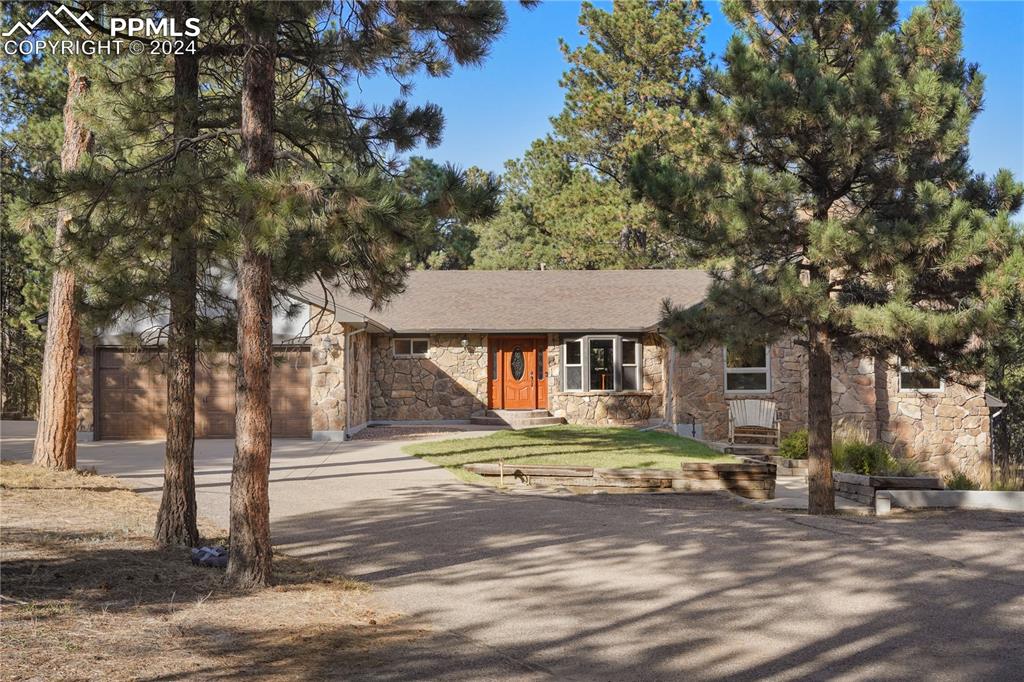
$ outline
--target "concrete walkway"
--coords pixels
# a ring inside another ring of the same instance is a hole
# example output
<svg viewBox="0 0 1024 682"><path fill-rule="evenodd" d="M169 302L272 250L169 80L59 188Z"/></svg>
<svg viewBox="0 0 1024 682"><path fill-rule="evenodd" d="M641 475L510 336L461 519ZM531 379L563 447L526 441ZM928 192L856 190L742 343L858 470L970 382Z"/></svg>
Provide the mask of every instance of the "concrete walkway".
<svg viewBox="0 0 1024 682"><path fill-rule="evenodd" d="M272 530L276 546L376 584L381 602L430 630L419 643L396 645L372 679L595 679L606 680L843 679L1012 680L1024 666L1024 517L997 513L934 513L883 518L850 516L822 518L752 507L719 495L584 496L505 493L460 483L442 470L400 453L400 443L279 441L275 445L271 476ZM159 492L162 443L94 443L81 446L80 464L124 477L152 496ZM232 445L226 441L201 441L196 449L200 512L224 525ZM1 456L16 459L30 452L31 437L6 439ZM351 679L344 669L324 670L323 677Z"/></svg>

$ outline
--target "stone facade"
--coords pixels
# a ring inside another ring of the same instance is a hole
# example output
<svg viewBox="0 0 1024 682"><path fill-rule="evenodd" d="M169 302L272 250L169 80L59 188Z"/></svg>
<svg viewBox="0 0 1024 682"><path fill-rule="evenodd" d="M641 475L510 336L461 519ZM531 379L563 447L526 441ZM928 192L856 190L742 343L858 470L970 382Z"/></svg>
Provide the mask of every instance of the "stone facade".
<svg viewBox="0 0 1024 682"><path fill-rule="evenodd" d="M81 347L78 357L76 370L77 374L77 428L79 441L88 441L93 438L94 430L94 371L95 349L91 347Z"/></svg>
<svg viewBox="0 0 1024 682"><path fill-rule="evenodd" d="M488 397L488 351L486 335L475 334L461 335L431 335L427 357L394 357L391 337L377 333L371 337L370 358L371 385L370 415L372 420L467 420L472 416L487 409ZM462 339L468 342L463 348Z"/></svg>
<svg viewBox="0 0 1024 682"><path fill-rule="evenodd" d="M877 388L880 412L889 416L879 423L879 439L891 446L896 453L918 462L923 470L943 474L963 471L978 481L989 481L991 476L990 412L986 404L983 389L947 383L941 392L900 391L898 372L894 367L881 368L879 373L884 379Z"/></svg>
<svg viewBox="0 0 1024 682"><path fill-rule="evenodd" d="M964 470L977 480L988 480L990 471L989 444L989 416L983 389L950 384L941 392L900 391L898 371L882 360L844 356L834 359L832 385L833 423L862 431L868 438L885 442L898 454L918 462L924 471L943 474ZM783 434L807 427L806 351L792 342L780 342L770 347L770 392L725 394L724 356L720 346L675 356L671 397L673 420L685 433L693 415L707 440L725 441L728 433L728 401L736 399L766 399L776 402Z"/></svg>
<svg viewBox="0 0 1024 682"><path fill-rule="evenodd" d="M339 439L373 421L464 421L488 409L488 335L430 335L426 357L394 357L391 336L357 325L342 324L324 310L311 309L311 419L314 438ZM768 398L777 404L784 434L805 427L807 410L806 352L792 341L773 344L770 349L770 389L767 393L725 394L724 352L718 346L682 354L671 349L657 333L642 336L642 390L614 393L561 391L561 335L547 334L549 412L574 424L635 426L667 421L685 433L693 415L705 440L726 440L729 399ZM990 419L983 388L948 384L941 392L900 391L898 369L878 359L839 357L833 363L832 397L834 422L855 428L889 445L896 453L920 463L922 470L943 474L962 470L981 482L990 478ZM94 433L94 348L84 347L78 357L78 429L84 441Z"/></svg>
<svg viewBox="0 0 1024 682"><path fill-rule="evenodd" d="M310 338L311 354L311 414L313 437L319 439L342 439L345 433L360 429L368 423L370 412L369 402L370 390L370 337L366 330L334 321L332 316L319 310L313 310L310 326L313 332Z"/></svg>
<svg viewBox="0 0 1024 682"><path fill-rule="evenodd" d="M807 410L806 352L790 341L771 345L769 357L770 393L744 393L726 394L723 348L716 346L684 354L676 354L673 372L672 401L675 424L690 425L692 414L707 440L724 441L728 434L728 401L736 399L764 399L776 402L783 433L797 430L805 426Z"/></svg>
<svg viewBox="0 0 1024 682"><path fill-rule="evenodd" d="M346 428L347 405L345 373L345 327L328 315L321 316L314 314L312 320L313 333L311 337L311 408L312 430L315 438L341 439Z"/></svg>
<svg viewBox="0 0 1024 682"><path fill-rule="evenodd" d="M599 392L562 392L560 372L561 364L561 345L558 335L550 335L548 340L549 392L549 410L553 415L562 417L572 424L613 425L641 425L665 420L665 379L666 349L660 336L649 334L642 337L642 390L613 393Z"/></svg>

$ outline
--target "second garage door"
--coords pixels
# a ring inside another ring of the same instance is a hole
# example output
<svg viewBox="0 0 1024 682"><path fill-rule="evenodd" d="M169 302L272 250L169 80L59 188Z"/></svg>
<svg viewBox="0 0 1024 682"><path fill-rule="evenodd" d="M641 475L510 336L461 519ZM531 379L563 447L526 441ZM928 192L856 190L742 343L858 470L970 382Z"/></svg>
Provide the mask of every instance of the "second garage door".
<svg viewBox="0 0 1024 682"><path fill-rule="evenodd" d="M166 378L162 355L154 351L131 352L120 349L100 349L96 358L96 436L103 439L154 439L164 437L166 422ZM272 415L272 434L277 437L309 438L311 434L310 405L310 356L308 348L276 348L271 391ZM234 436L234 404L235 378L234 357L229 354L204 354L198 358L196 376L196 438L229 438Z"/></svg>

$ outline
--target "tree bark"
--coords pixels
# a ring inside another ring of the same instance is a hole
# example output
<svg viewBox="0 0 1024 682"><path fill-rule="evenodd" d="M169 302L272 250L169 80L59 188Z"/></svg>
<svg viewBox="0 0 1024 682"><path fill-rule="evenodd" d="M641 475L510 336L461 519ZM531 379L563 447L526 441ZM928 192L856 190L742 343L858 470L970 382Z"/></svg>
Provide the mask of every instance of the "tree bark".
<svg viewBox="0 0 1024 682"><path fill-rule="evenodd" d="M57 265L52 278L48 307L46 338L40 378L40 401L37 431L33 454L33 464L60 470L74 469L76 465L77 397L77 366L80 338L79 322L75 308L75 272L67 260L65 237L72 215L66 207L59 207L57 215L54 240L54 253ZM90 152L93 144L93 134L76 115L75 108L79 99L88 93L89 79L71 63L68 67L68 87L64 112L64 137L61 154L61 170L67 173L78 168L84 155Z"/></svg>
<svg viewBox="0 0 1024 682"><path fill-rule="evenodd" d="M810 327L808 338L808 478L809 487L808 514L831 514L835 512L834 491L832 475L832 430L831 407L832 402L831 385L832 376L831 357L831 342L826 325L813 323Z"/></svg>
<svg viewBox="0 0 1024 682"><path fill-rule="evenodd" d="M238 315L238 370L236 392L236 434L230 498L230 549L227 573L229 580L242 587L264 586L270 582L272 554L269 525L269 473L271 445L270 375L272 360L271 290L271 261L269 256L260 252L255 243L257 205L248 202L240 208L242 251L238 267L237 295ZM256 177L268 174L273 168L273 120L276 43L276 24L265 17L248 17L243 74L241 110L241 140L247 175Z"/></svg>
<svg viewBox="0 0 1024 682"><path fill-rule="evenodd" d="M196 546L199 542L196 515L194 464L195 395L197 254L195 226L200 211L196 195L187 191L181 198L179 209L170 218L170 263L168 285L170 312L168 340L167 421L163 491L154 534L155 543L160 546ZM199 61L197 55L185 53L174 56L174 141L192 138L199 134ZM175 160L175 171L185 186L194 181L197 164L195 152L186 146ZM185 20L194 15L194 2L187 1L174 4L172 10L176 25L185 25Z"/></svg>

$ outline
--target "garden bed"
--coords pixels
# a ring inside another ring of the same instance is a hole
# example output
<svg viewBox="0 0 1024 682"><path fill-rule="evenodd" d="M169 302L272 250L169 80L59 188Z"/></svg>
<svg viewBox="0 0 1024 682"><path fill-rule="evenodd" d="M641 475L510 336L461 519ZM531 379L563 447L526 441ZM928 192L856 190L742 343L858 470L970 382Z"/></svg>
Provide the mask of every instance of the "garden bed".
<svg viewBox="0 0 1024 682"><path fill-rule="evenodd" d="M835 472L833 476L836 495L860 503L874 505L876 493L880 490L943 490L944 487L940 479L932 476L902 476L868 475L840 472Z"/></svg>
<svg viewBox="0 0 1024 682"><path fill-rule="evenodd" d="M564 487L576 492L599 492L622 493L727 491L751 499L773 499L775 490L776 468L773 464L757 462L727 463L703 462L682 462L679 469L607 468L580 466L536 465L500 462L496 463L474 463L463 465L467 471L491 479L498 478L509 484L514 482L543 487Z"/></svg>

